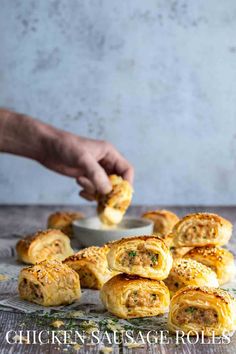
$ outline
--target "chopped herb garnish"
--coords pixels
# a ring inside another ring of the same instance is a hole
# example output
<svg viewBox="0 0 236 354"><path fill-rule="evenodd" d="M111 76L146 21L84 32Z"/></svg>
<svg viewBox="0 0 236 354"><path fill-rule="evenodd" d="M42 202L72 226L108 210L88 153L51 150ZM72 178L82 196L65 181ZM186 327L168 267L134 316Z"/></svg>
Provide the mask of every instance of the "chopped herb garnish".
<svg viewBox="0 0 236 354"><path fill-rule="evenodd" d="M152 263L155 264L156 264L158 256L157 255L153 255L151 258Z"/></svg>
<svg viewBox="0 0 236 354"><path fill-rule="evenodd" d="M138 254L134 251L131 251L128 253L129 257L134 257Z"/></svg>
<svg viewBox="0 0 236 354"><path fill-rule="evenodd" d="M185 309L185 312L194 313L192 312L196 311L196 308L194 307L189 307Z"/></svg>

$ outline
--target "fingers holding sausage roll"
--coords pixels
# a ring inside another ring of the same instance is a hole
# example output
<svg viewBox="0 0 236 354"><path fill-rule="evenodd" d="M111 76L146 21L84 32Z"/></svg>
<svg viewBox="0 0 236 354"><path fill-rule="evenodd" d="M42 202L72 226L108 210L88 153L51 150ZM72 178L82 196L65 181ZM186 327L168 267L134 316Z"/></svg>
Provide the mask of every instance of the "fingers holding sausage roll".
<svg viewBox="0 0 236 354"><path fill-rule="evenodd" d="M97 211L98 211L98 215L101 220L103 224L112 225L119 224L121 221L132 200L133 189L130 183L126 180L119 176L115 175L110 175L109 179L112 185L112 191L106 195L97 195L98 204Z"/></svg>

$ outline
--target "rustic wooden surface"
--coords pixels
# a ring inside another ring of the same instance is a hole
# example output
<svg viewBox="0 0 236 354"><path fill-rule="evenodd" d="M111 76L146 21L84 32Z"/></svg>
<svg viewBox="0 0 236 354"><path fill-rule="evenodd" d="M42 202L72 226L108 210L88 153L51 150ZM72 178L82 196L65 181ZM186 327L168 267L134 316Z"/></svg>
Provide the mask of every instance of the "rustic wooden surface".
<svg viewBox="0 0 236 354"><path fill-rule="evenodd" d="M0 263L2 257L15 257L15 244L21 236L45 227L48 214L56 210L72 210L76 207L61 206L0 206ZM7 331L12 330L21 330L24 322L27 329L39 331L45 328L35 320L34 316L19 313L0 311L0 354L11 353L32 353L36 354L41 353L76 353L76 350L71 347L48 344L43 345L35 344L15 344L13 345L7 344L5 337ZM234 354L236 351L236 334L231 339L230 344L184 344L165 344L161 345L157 344L146 345L145 347L130 349L121 345L117 345L113 346L113 353L183 353L200 353L209 354L226 353ZM182 216L190 212L203 211L215 212L229 219L234 225L236 222L236 207L168 207L168 209L173 211ZM129 211L129 215L135 216L139 216L142 212L150 209L157 208L157 206L132 206ZM85 346L79 349L78 353L99 353L102 346ZM83 206L75 209L84 212L87 216L94 215L95 211L94 207L90 206ZM234 234L230 243L230 249L236 254L236 249L235 234ZM7 295L11 290L3 286L2 288L1 298Z"/></svg>

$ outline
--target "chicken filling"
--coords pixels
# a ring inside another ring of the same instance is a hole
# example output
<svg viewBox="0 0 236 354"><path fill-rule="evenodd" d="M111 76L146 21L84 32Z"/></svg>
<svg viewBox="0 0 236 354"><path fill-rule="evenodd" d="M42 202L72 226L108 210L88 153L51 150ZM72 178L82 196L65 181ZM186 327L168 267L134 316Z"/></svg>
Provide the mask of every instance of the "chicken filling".
<svg viewBox="0 0 236 354"><path fill-rule="evenodd" d="M197 238L204 239L208 239L208 238L212 239L215 237L216 233L214 226L209 224L200 224L196 225L190 226L185 230L184 235L184 237L186 241L190 241L193 239L199 239Z"/></svg>
<svg viewBox="0 0 236 354"><path fill-rule="evenodd" d="M121 260L122 267L123 266L128 266L141 265L145 267L145 266L154 267L158 264L158 254L155 253L146 249L144 245L141 245L135 250L130 249L125 252Z"/></svg>
<svg viewBox="0 0 236 354"><path fill-rule="evenodd" d="M21 294L22 297L25 298L32 300L43 301L43 294L40 288L39 284L36 284L24 278L20 283L19 286L19 290Z"/></svg>
<svg viewBox="0 0 236 354"><path fill-rule="evenodd" d="M39 253L40 258L46 258L52 255L55 255L63 253L63 245L61 241L60 240L56 240L49 244L42 249Z"/></svg>
<svg viewBox="0 0 236 354"><path fill-rule="evenodd" d="M129 308L138 307L144 307L157 306L160 304L160 300L157 294L153 293L149 293L146 291L142 290L138 290L136 291L132 291L129 295L126 302L126 306L129 310Z"/></svg>
<svg viewBox="0 0 236 354"><path fill-rule="evenodd" d="M186 307L180 310L177 314L176 319L179 324L184 324L193 323L204 326L210 326L215 325L218 321L218 316L217 312L213 309L205 309L192 306L188 307Z"/></svg>

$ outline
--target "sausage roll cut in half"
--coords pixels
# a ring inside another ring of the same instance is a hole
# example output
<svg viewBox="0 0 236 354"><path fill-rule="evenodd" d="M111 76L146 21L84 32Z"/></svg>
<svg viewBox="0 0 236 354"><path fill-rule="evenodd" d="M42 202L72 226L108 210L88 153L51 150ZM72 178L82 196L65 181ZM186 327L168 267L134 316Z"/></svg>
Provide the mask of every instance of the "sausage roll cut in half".
<svg viewBox="0 0 236 354"><path fill-rule="evenodd" d="M236 329L236 301L227 291L218 288L200 287L188 286L178 291L171 300L168 321L168 327L171 332L182 331L186 334L196 335L203 332L205 336L212 336L214 331L214 335L219 336L225 332L230 332Z"/></svg>
<svg viewBox="0 0 236 354"><path fill-rule="evenodd" d="M143 217L152 220L154 223L154 234L165 236L171 232L174 226L179 220L178 216L172 212L167 210L153 210L155 211L150 211L146 212L141 216Z"/></svg>
<svg viewBox="0 0 236 354"><path fill-rule="evenodd" d="M229 251L225 249L219 247L211 246L207 246L203 247L198 247L191 249L188 253L183 256L187 259L192 259L197 261L211 268L216 274L220 285L224 284L230 281L234 277L236 273L236 269L233 254Z"/></svg>
<svg viewBox="0 0 236 354"><path fill-rule="evenodd" d="M40 262L46 259L53 259L62 260L74 253L70 245L70 239L63 233L59 230L47 229L49 230L40 231L33 235L26 236L25 238L21 240L17 243L16 248L19 260L23 261L24 263L33 264Z"/></svg>
<svg viewBox="0 0 236 354"><path fill-rule="evenodd" d="M181 288L188 285L201 286L207 286L218 287L219 285L217 278L216 273L208 267L196 261L189 259L177 259L173 261L173 266L171 270L167 279L165 279L165 283L168 287L171 295L172 295Z"/></svg>
<svg viewBox="0 0 236 354"><path fill-rule="evenodd" d="M114 225L120 223L124 215L130 204L132 199L133 189L129 182L116 175L108 176L112 186L112 191L105 195L97 195L98 205L97 210L100 220L105 224L110 225Z"/></svg>
<svg viewBox="0 0 236 354"><path fill-rule="evenodd" d="M64 260L64 264L65 263L79 274L81 287L83 288L100 289L105 282L109 280L113 276L118 273L109 270L106 256L109 250L108 246L99 247L91 246L80 251Z"/></svg>
<svg viewBox="0 0 236 354"><path fill-rule="evenodd" d="M232 234L232 224L227 220L215 214L205 213L197 213L188 215L183 218L174 226L173 231L173 246L178 247L193 247L210 245L225 245L229 240Z"/></svg>
<svg viewBox="0 0 236 354"><path fill-rule="evenodd" d="M167 312L170 300L169 291L163 282L124 274L118 274L103 285L100 295L102 302L109 312L121 318L130 318L151 316L155 316Z"/></svg>
<svg viewBox="0 0 236 354"><path fill-rule="evenodd" d="M48 224L47 222L48 228L57 229L59 229L68 236L71 237L73 236L73 229L72 225L73 221L78 220L83 218L84 216L82 213L78 212L73 212L59 211L52 214L48 217Z"/></svg>
<svg viewBox="0 0 236 354"><path fill-rule="evenodd" d="M107 254L108 264L110 268L119 272L136 275L143 277L159 280L165 279L167 277L172 266L172 258L170 250L166 245L163 240L155 236L141 236L137 237L124 238L109 245L110 249L109 253Z"/></svg>
<svg viewBox="0 0 236 354"><path fill-rule="evenodd" d="M69 304L79 299L81 295L79 275L69 267L59 261L51 260L53 261L45 261L21 270L18 283L19 294L22 299L45 306L58 306L64 304Z"/></svg>

